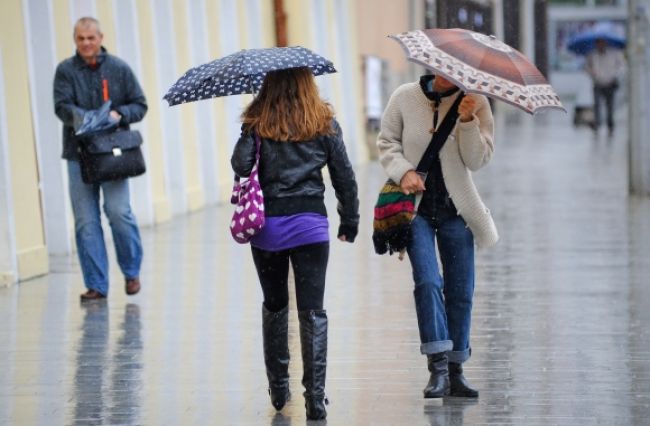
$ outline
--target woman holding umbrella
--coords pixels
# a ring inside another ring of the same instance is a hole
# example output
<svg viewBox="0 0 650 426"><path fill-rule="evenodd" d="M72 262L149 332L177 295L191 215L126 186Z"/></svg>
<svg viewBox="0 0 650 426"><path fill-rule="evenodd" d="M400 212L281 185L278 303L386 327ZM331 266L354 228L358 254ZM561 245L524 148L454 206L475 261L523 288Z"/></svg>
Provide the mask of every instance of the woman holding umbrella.
<svg viewBox="0 0 650 426"><path fill-rule="evenodd" d="M547 109L564 109L556 93L536 67L522 54L494 37L462 29L436 29L410 31L390 36L402 45L409 60L432 70L435 75L423 76L420 81L403 85L394 92L385 110L377 143L380 154L380 161L391 180L399 185L404 193L416 194L417 213L410 225L410 234L406 248L411 263L415 285L414 294L422 354L427 355L430 378L424 390L425 399L446 396L478 397L478 392L470 386L463 374L462 364L471 356L470 331L474 284L474 243L479 247L490 247L498 242L498 232L489 211L483 203L473 182L471 172L480 169L490 161L494 150L493 117L486 95L509 103L529 113ZM438 270L437 248L442 266L442 274Z"/></svg>
<svg viewBox="0 0 650 426"><path fill-rule="evenodd" d="M357 184L343 141L341 129L330 106L319 97L312 71L306 67L269 71L265 76L260 92L242 114L242 134L235 146L231 161L234 172L240 176L249 176L256 160L256 137L261 138L259 177L264 196L266 223L261 232L251 239L252 253L263 292L263 347L271 401L276 409L281 410L290 397L288 368L289 360L288 337L288 270L290 261L294 271L303 365L303 380L307 419L325 419L326 413L325 384L328 322L323 303L329 249L328 222L323 196L325 189L321 169L327 165L339 204L337 209L341 220L337 236L342 241L353 242L357 234L358 218Z"/></svg>
<svg viewBox="0 0 650 426"><path fill-rule="evenodd" d="M492 112L485 95L464 95L455 85L438 74L422 76L420 81L400 86L392 95L384 113L377 142L380 161L389 177L400 186L405 194L418 194L417 213L410 227L411 236L407 246L415 283L414 294L422 354L427 355L430 378L424 390L424 398L437 398L445 396L478 397L478 392L470 386L463 374L462 365L471 355L470 336L471 314L474 285L474 240L490 245L497 241L496 229L488 211L482 203L469 172L479 169L490 161L494 149ZM416 167L436 132L443 132L441 123L449 117L453 120L451 130L435 159L426 170L426 176L416 172ZM436 242L442 266L442 276L439 271L436 253Z"/></svg>

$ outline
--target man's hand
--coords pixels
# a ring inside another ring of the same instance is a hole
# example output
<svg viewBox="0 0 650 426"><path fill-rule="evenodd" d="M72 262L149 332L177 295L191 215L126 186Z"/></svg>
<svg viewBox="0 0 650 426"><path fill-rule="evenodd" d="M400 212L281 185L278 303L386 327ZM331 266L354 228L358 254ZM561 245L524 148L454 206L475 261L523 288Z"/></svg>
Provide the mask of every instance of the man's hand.
<svg viewBox="0 0 650 426"><path fill-rule="evenodd" d="M470 95L466 95L462 100L458 108L459 117L461 122L467 122L473 120L473 113L476 106L476 99Z"/></svg>
<svg viewBox="0 0 650 426"><path fill-rule="evenodd" d="M122 116L117 111L113 110L110 111L110 116L114 121L118 122L120 121Z"/></svg>
<svg viewBox="0 0 650 426"><path fill-rule="evenodd" d="M400 182L400 187L403 193L407 195L424 191L425 189L424 181L420 176L415 170L410 170L403 176Z"/></svg>

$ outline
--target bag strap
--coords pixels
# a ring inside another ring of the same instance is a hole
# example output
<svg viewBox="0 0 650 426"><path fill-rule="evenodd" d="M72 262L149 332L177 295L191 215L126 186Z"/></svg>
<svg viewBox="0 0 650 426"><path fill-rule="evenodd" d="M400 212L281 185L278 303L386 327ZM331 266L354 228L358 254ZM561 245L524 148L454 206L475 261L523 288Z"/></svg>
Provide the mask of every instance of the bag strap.
<svg viewBox="0 0 650 426"><path fill-rule="evenodd" d="M251 172L252 175L254 171L256 173L259 166L259 165L261 146L261 140L258 134L254 133L255 140L256 144L256 153L255 162ZM236 184L240 182L240 178L236 173L234 179Z"/></svg>
<svg viewBox="0 0 650 426"><path fill-rule="evenodd" d="M452 105L446 115L443 121L440 125L438 129L434 131L432 138L416 169L417 172L424 173L428 172L433 162L449 136L456 123L458 116L458 106L465 95L462 91Z"/></svg>

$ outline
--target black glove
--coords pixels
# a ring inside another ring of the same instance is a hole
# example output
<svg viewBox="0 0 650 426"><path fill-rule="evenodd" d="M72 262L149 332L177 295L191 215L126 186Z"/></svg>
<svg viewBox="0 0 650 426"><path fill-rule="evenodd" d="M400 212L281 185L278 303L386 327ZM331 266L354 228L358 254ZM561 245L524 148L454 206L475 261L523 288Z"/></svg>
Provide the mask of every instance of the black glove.
<svg viewBox="0 0 650 426"><path fill-rule="evenodd" d="M358 225L352 225L340 224L338 232L337 237L340 237L344 235L346 237L346 241L352 243L356 237L356 236L358 232Z"/></svg>

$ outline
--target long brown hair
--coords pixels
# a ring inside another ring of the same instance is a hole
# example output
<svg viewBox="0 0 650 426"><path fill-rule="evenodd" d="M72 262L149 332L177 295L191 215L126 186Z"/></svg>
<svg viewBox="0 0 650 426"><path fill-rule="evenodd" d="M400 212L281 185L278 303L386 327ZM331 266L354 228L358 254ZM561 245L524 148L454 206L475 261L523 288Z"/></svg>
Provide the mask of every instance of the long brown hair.
<svg viewBox="0 0 650 426"><path fill-rule="evenodd" d="M254 129L261 137L278 141L302 141L309 140L315 137L332 133L331 121L334 116L334 112L331 106L320 98L313 74L309 68L303 67L269 72L265 78L260 92L244 111L241 117L248 131Z"/></svg>

